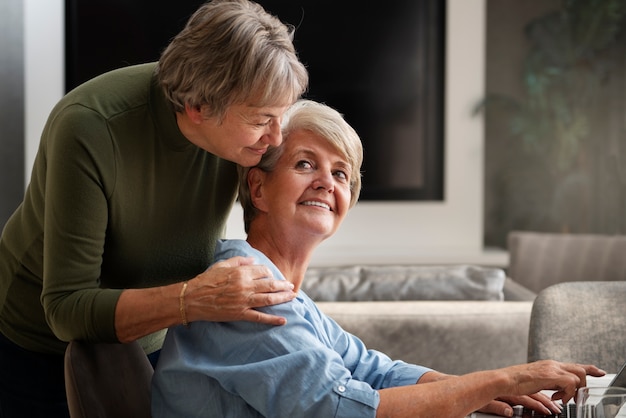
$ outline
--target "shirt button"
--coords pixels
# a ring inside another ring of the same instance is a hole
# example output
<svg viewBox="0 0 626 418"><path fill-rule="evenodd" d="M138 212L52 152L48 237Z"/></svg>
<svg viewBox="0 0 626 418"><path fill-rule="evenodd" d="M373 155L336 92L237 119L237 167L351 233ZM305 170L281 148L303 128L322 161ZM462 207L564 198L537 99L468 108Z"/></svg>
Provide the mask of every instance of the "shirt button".
<svg viewBox="0 0 626 418"><path fill-rule="evenodd" d="M339 385L341 386L337 386L339 387L337 388L340 393L344 393L346 391L346 387L342 385Z"/></svg>

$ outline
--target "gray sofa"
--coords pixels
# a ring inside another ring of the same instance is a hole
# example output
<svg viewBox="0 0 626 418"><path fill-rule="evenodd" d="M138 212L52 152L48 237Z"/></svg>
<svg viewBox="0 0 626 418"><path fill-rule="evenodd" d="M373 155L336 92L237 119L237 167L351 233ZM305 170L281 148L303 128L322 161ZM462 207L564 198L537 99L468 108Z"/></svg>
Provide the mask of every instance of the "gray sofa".
<svg viewBox="0 0 626 418"><path fill-rule="evenodd" d="M346 330L360 337L369 348L380 350L393 358L424 365L446 373L460 374L483 369L501 367L526 361L530 312L535 294L506 277L503 270L473 266L361 266L309 268L302 289L316 301L321 310L335 320Z"/></svg>
<svg viewBox="0 0 626 418"><path fill-rule="evenodd" d="M509 264L506 273L502 269L473 266L374 266L370 265L309 268L302 289L318 302L319 307L348 331L360 337L368 347L387 353L390 357L424 365L446 373L457 374L527 362L529 322L533 302L538 292L551 285L567 281L591 281L626 280L626 236L612 236L537 233L513 231L508 238Z"/></svg>

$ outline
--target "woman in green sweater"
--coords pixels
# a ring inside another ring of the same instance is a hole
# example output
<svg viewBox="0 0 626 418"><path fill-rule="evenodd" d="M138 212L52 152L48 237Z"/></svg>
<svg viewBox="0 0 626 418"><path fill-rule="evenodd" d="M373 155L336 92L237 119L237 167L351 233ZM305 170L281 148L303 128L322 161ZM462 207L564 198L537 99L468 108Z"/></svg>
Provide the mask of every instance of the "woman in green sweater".
<svg viewBox="0 0 626 418"><path fill-rule="evenodd" d="M305 91L309 78L293 47L291 29L248 0L215 0L202 6L163 52L159 62L120 69L95 78L67 94L52 111L43 132L30 183L22 203L5 226L0 241L0 417L67 416L63 374L63 354L68 341L130 342L139 339L147 354L159 352L166 327L197 320L220 321L245 320L280 325L285 319L264 314L253 308L289 301L295 296L287 282L272 280L270 270L238 256L206 269L212 262L216 239L223 237L227 218L236 196L237 180L236 164L254 166L269 147L281 143L280 122L283 112Z"/></svg>

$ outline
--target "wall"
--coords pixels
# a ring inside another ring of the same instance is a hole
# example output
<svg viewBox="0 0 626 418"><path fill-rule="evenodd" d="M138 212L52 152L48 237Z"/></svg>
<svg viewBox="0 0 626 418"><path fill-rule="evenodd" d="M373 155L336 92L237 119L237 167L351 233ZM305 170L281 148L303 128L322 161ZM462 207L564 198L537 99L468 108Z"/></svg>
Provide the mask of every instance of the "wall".
<svg viewBox="0 0 626 418"><path fill-rule="evenodd" d="M500 96L515 102L519 107L494 101L485 110L485 210L484 241L488 245L503 246L511 229L578 234L626 235L626 172L623 165L626 160L626 19L624 15L625 2L618 2L622 12L608 13L616 5L611 2L600 2L589 8L590 2L564 2L560 0L487 0L486 92L488 97ZM576 19L563 19L563 13L571 13L578 10ZM549 67L550 76L542 80L542 76ZM533 107L533 112L523 113L529 106Z"/></svg>
<svg viewBox="0 0 626 418"><path fill-rule="evenodd" d="M23 138L24 104L23 92L24 82L24 73L23 60L24 50L22 17L23 13L22 0L4 0L0 5L0 61L0 76L2 81L0 85L0 135L2 148L0 152L0 231L14 210L19 204L23 196L24 146Z"/></svg>
<svg viewBox="0 0 626 418"><path fill-rule="evenodd" d="M358 262L371 263L384 262L461 263L465 262L504 265L508 262L503 251L486 251L483 247L483 161L484 146L482 118L471 116L472 108L484 96L485 52L485 0L448 0L447 33L445 120L445 202L361 202L353 209L336 235L325 242L317 250L312 263L316 265L342 264ZM231 236L244 237L240 211L238 206L231 217L229 229Z"/></svg>
<svg viewBox="0 0 626 418"><path fill-rule="evenodd" d="M483 189L483 159L484 147L482 118L471 116L473 107L484 95L485 13L485 0L448 0L448 16L445 127L445 202L401 202L393 203L371 202L359 203L348 216L338 233L319 247L312 264L322 265L364 262L373 263L396 262L451 263L466 262L505 265L507 256L501 252L484 251L482 243ZM38 136L47 114L63 91L63 67L62 56L63 0L25 0L26 50L26 129L27 145L26 166L30 167L36 151ZM240 209L236 207L229 221L229 237L244 237Z"/></svg>

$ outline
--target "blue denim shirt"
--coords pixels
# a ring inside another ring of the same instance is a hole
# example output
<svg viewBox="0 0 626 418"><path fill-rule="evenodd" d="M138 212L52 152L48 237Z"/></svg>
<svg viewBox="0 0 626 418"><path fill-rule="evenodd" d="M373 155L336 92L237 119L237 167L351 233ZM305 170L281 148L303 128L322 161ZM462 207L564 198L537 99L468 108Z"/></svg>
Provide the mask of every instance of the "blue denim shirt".
<svg viewBox="0 0 626 418"><path fill-rule="evenodd" d="M369 349L356 337L346 332L335 322L320 311L311 299L301 291L295 300L259 310L287 318L287 325L273 326L242 321L225 323L207 322L194 322L189 327L179 326L171 328L168 332L153 379L153 417L218 417L222 418L269 417L273 418L338 417L375 417L379 399L378 389L414 384L430 369L393 360L382 353ZM242 240L219 241L216 252L216 261L236 256L253 256L257 263L266 265L271 268L275 278L285 279L269 259Z"/></svg>

